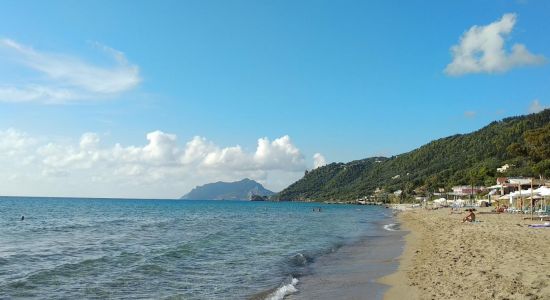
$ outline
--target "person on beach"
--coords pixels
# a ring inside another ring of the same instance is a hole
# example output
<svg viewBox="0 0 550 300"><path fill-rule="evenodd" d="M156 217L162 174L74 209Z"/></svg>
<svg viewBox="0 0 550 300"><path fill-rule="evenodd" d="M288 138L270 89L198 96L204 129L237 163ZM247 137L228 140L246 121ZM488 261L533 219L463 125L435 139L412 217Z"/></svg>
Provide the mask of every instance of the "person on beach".
<svg viewBox="0 0 550 300"><path fill-rule="evenodd" d="M467 221L470 222L474 222L475 220L475 212L474 214L473 209L468 209L469 213L462 221L463 223Z"/></svg>
<svg viewBox="0 0 550 300"><path fill-rule="evenodd" d="M502 213L506 212L506 211L508 207L505 204L504 206L499 207L494 211L498 213Z"/></svg>

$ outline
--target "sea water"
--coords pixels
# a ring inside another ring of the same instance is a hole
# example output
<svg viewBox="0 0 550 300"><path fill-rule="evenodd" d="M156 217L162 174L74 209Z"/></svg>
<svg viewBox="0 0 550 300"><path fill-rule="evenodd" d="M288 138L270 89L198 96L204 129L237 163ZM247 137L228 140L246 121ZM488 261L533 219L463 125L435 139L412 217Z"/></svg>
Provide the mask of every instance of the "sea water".
<svg viewBox="0 0 550 300"><path fill-rule="evenodd" d="M0 197L0 298L57 299L240 299L260 298L280 299L289 294L298 293L300 279L314 275L314 261L329 258L341 248L363 242L370 236L376 236L383 226L391 223L391 217L384 208L372 206L334 205L312 203L278 202L146 200Z"/></svg>

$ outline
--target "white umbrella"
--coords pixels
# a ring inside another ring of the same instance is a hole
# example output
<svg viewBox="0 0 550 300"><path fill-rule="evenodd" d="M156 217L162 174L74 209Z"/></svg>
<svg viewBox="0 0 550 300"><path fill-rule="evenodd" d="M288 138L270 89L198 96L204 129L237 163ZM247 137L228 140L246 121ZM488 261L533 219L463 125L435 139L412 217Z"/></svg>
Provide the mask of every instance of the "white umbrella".
<svg viewBox="0 0 550 300"><path fill-rule="evenodd" d="M511 195L509 194L505 194L507 195L504 195L498 198L499 200L503 200L510 199Z"/></svg>
<svg viewBox="0 0 550 300"><path fill-rule="evenodd" d="M542 196L550 196L550 188L543 186L540 187L534 190L534 192Z"/></svg>
<svg viewBox="0 0 550 300"><path fill-rule="evenodd" d="M530 190L532 189L528 189L526 190L519 190L511 193L510 195L513 197L530 196L532 191Z"/></svg>

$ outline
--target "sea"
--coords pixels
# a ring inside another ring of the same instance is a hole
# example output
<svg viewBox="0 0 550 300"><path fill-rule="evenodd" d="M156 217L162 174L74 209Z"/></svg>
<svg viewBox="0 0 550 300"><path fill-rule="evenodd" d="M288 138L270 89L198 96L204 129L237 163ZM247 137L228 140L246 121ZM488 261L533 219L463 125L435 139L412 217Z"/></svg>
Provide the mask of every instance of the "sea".
<svg viewBox="0 0 550 300"><path fill-rule="evenodd" d="M363 299L381 299L386 287L378 283L377 278L393 271L397 265L396 258L402 251L402 235L390 210L380 206L368 206L291 202L215 201L115 199L0 197L0 299L274 299L316 299L353 298L356 292Z"/></svg>

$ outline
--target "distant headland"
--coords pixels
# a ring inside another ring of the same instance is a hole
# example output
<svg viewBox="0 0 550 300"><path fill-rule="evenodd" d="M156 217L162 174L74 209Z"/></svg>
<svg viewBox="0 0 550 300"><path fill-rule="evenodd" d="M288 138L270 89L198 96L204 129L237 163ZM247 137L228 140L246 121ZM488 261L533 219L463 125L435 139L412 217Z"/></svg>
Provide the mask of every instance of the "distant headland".
<svg viewBox="0 0 550 300"><path fill-rule="evenodd" d="M196 187L188 193L181 197L181 199L188 200L251 200L256 201L267 200L268 197L274 194L274 192L264 188L261 184L251 179L246 178L242 180L234 182L220 182L211 183Z"/></svg>

